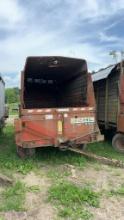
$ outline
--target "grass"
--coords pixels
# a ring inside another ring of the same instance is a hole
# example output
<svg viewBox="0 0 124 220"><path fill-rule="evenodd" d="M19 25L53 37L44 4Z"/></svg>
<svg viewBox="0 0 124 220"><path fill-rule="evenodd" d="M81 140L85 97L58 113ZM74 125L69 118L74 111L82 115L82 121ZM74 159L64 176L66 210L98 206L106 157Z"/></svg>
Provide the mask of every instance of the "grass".
<svg viewBox="0 0 124 220"><path fill-rule="evenodd" d="M121 153L117 152L114 150L110 141L105 141L107 142L99 142L91 144L88 145L87 150L88 151L96 154L102 156L108 157L108 158L120 160L124 162L124 155Z"/></svg>
<svg viewBox="0 0 124 220"><path fill-rule="evenodd" d="M40 192L40 189L38 185L34 185L29 187L28 186L28 191L31 192Z"/></svg>
<svg viewBox="0 0 124 220"><path fill-rule="evenodd" d="M61 173L61 169L59 170L52 169L47 172L47 177L49 177L56 181L56 180L60 179L58 180L65 178L63 177L68 177L71 173L71 172L67 170L66 171L62 171Z"/></svg>
<svg viewBox="0 0 124 220"><path fill-rule="evenodd" d="M14 185L7 188L3 191L1 193L0 210L1 211L8 211L13 210L17 211L24 210L24 204L25 196L27 189L25 185L26 184L24 184L20 182L16 182Z"/></svg>
<svg viewBox="0 0 124 220"><path fill-rule="evenodd" d="M71 183L65 181L66 177L70 175L70 171L65 169L61 169L60 165L71 164L78 167L82 169L91 163L91 161L80 155L69 151L61 151L55 148L47 148L37 149L36 155L32 159L30 158L22 160L17 156L16 151L16 147L14 137L14 127L9 125L5 127L4 132L0 136L0 171L11 177L13 176L13 174L18 172L25 175L31 171L41 174L42 167L48 168L46 172L47 177L50 178L53 185L50 187L49 194L49 200L56 205L59 211L59 216L69 219L73 220L78 219L82 219L86 220L91 219L93 215L85 208L91 206L95 207L99 207L100 194L93 191L90 186L88 187L81 188ZM17 182L12 186L7 188L0 194L1 198L0 203L0 211L14 210L19 211L24 209L24 204L25 196L27 191L31 191L35 193L39 192L38 186L34 186L27 188L23 183ZM124 161L124 155L114 151L112 147L110 142L103 142L99 143L89 144L87 150L94 153L111 158L118 159ZM111 191L111 195L124 195L124 185L119 188ZM100 170L96 162L96 169Z"/></svg>
<svg viewBox="0 0 124 220"><path fill-rule="evenodd" d="M49 199L51 200L55 200L61 204L66 206L71 205L74 203L76 203L80 205L84 203L88 203L90 205L95 207L99 207L99 198L98 193L97 193L93 191L89 188L81 188L72 183L66 182L61 182L57 184L52 186L49 191Z"/></svg>
<svg viewBox="0 0 124 220"><path fill-rule="evenodd" d="M9 176L10 174L11 173L12 175L12 171L16 171L21 173L24 174L28 173L30 171L36 167L37 167L36 163L34 159L30 159L22 160L18 157L16 153L16 149L14 137L14 130L12 126L8 126L4 129L4 133L0 135L0 170L1 170L6 173L8 171ZM11 172L10 171L11 169Z"/></svg>
<svg viewBox="0 0 124 220"><path fill-rule="evenodd" d="M68 207L69 208L64 207L63 209L60 209L59 214L60 217L69 219L73 220L78 219L88 220L92 218L93 216L88 210L80 208L81 207L72 207L74 208L70 207L72 208Z"/></svg>
<svg viewBox="0 0 124 220"><path fill-rule="evenodd" d="M4 133L0 135L0 152L1 150L0 159L0 169L15 170L23 174L27 174L30 171L34 169L40 168L42 166L46 166L48 165L55 166L63 164L71 164L82 168L86 166L89 161L89 160L82 156L78 154L68 151L64 152L54 148L50 148L38 149L35 157L33 158L22 160L18 157L16 153L16 149L14 137L14 130L12 126L8 126L4 129ZM89 144L87 150L94 153L111 158L118 159L124 161L124 157L122 153L118 153L112 148L111 143L107 142L102 142L100 143Z"/></svg>
<svg viewBox="0 0 124 220"><path fill-rule="evenodd" d="M40 191L39 186L36 185L28 187L23 183L19 181L16 182L11 186L4 189L5 190L0 193L1 200L0 201L0 211L8 211L12 210L19 211L24 211L25 209L24 205L26 194L26 192L30 192L37 193Z"/></svg>
<svg viewBox="0 0 124 220"><path fill-rule="evenodd" d="M74 152L66 151L61 151L58 149L50 147L51 148L38 149L37 153L36 158L38 161L42 161L44 165L45 164L54 166L64 164L70 164L75 165L81 167L82 167L86 166L87 162L87 159L78 154L72 153Z"/></svg>
<svg viewBox="0 0 124 220"><path fill-rule="evenodd" d="M99 207L99 194L93 191L89 188L83 188L79 187L72 183L66 182L59 182L58 184L51 186L51 188L49 190L49 198L48 196L49 201L50 201L58 206L59 206L59 215L62 217L71 217L71 219L90 219L92 215L83 205L89 205L95 207Z"/></svg>
<svg viewBox="0 0 124 220"><path fill-rule="evenodd" d="M16 151L16 147L14 137L14 130L13 126L7 126L4 130L3 134L0 134L0 169L4 171L5 172L10 170L19 172L23 174L26 174L32 170L39 169L40 167L49 165L56 166L58 165L67 163L82 167L84 167L87 163L87 159L81 156L74 153L68 151L64 152L54 148L50 148L38 149L34 158L28 158L24 160L22 160L17 156Z"/></svg>
<svg viewBox="0 0 124 220"><path fill-rule="evenodd" d="M5 218L0 216L0 220L5 220Z"/></svg>
<svg viewBox="0 0 124 220"><path fill-rule="evenodd" d="M119 195L120 196L124 196L124 184L121 185L121 186L116 189L112 189L109 193L110 196L117 195L115 196Z"/></svg>

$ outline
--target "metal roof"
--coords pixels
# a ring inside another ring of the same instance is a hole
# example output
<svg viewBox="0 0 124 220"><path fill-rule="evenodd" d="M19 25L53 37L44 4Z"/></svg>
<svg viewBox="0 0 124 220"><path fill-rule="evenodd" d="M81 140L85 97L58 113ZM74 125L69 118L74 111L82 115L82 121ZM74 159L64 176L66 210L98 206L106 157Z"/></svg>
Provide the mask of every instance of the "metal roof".
<svg viewBox="0 0 124 220"><path fill-rule="evenodd" d="M107 78L109 74L110 74L112 70L116 65L110 65L112 66L108 66L107 68L99 70L99 71L93 74L92 73L92 78L93 82L98 81L102 79L103 79Z"/></svg>

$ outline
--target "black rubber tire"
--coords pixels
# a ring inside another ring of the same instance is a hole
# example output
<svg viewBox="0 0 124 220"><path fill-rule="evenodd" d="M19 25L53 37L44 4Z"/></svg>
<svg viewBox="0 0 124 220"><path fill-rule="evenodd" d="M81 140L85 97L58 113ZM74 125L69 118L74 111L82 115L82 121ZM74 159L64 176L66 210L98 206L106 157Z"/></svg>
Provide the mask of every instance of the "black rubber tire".
<svg viewBox="0 0 124 220"><path fill-rule="evenodd" d="M0 134L3 133L3 129L5 125L4 121L2 121L4 120L0 121Z"/></svg>
<svg viewBox="0 0 124 220"><path fill-rule="evenodd" d="M60 151L67 151L68 150L68 146L66 145L60 145L59 148Z"/></svg>
<svg viewBox="0 0 124 220"><path fill-rule="evenodd" d="M35 148L26 148L26 156L29 157L33 157L35 154Z"/></svg>
<svg viewBox="0 0 124 220"><path fill-rule="evenodd" d="M124 153L124 135L120 133L118 133L113 137L112 141L112 145L114 149L118 152Z"/></svg>
<svg viewBox="0 0 124 220"><path fill-rule="evenodd" d="M80 144L78 145L77 145L80 150L84 150L85 151L87 147L87 144Z"/></svg>
<svg viewBox="0 0 124 220"><path fill-rule="evenodd" d="M17 155L22 159L25 159L26 157L26 149L22 147L18 146L16 147L17 151Z"/></svg>
<svg viewBox="0 0 124 220"><path fill-rule="evenodd" d="M20 158L23 159L30 157L33 157L35 154L35 148L25 148L18 146L17 147L17 153Z"/></svg>

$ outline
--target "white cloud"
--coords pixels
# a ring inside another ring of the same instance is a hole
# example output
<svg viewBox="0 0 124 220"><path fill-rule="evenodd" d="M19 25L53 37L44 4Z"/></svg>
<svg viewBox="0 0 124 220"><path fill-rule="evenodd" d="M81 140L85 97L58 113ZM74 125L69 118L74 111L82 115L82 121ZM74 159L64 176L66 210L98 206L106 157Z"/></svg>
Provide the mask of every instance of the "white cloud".
<svg viewBox="0 0 124 220"><path fill-rule="evenodd" d="M121 10L124 9L124 0L112 0L111 2L111 6L116 13L117 10Z"/></svg>
<svg viewBox="0 0 124 220"><path fill-rule="evenodd" d="M109 1L103 0L64 0L66 1L58 0L43 0L35 1L31 0L27 1L17 0L0 0L0 31L2 27L5 31L14 30L11 35L9 35L5 38L0 40L0 71L4 73L7 86L14 86L20 82L19 73L23 68L26 56L35 55L58 55L71 56L85 58L88 62L90 66L90 70L98 68L110 64L110 59L108 56L109 52L109 48L107 48L101 43L118 43L119 38L110 34L109 37L105 32L118 24L117 18L110 24L105 22L124 9L124 0L113 0ZM17 73L13 80L11 73ZM99 44L92 39L98 40ZM85 30L86 27L89 27L88 31ZM76 28L80 28L78 33Z"/></svg>
<svg viewBox="0 0 124 220"><path fill-rule="evenodd" d="M102 33L99 33L100 40L104 42L117 42L121 39L119 37L115 36L110 36L105 33L101 32Z"/></svg>
<svg viewBox="0 0 124 220"><path fill-rule="evenodd" d="M24 18L24 12L20 6L18 4L17 0L1 0L0 3L0 27L9 28L13 28L17 23L21 22Z"/></svg>

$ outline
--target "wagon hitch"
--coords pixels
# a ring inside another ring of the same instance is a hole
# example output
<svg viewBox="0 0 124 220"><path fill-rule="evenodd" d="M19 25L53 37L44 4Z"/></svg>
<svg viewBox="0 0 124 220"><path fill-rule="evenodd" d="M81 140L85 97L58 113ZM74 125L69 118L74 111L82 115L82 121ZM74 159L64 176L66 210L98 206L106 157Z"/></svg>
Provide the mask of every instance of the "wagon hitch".
<svg viewBox="0 0 124 220"><path fill-rule="evenodd" d="M122 161L114 159L110 159L105 157L99 156L95 154L88 152L75 148L69 147L68 150L73 151L73 152L81 154L81 155L86 157L97 161L101 163L106 165L110 165L116 167L124 168L124 163Z"/></svg>
<svg viewBox="0 0 124 220"><path fill-rule="evenodd" d="M91 136L95 134L98 133L99 136L99 130L97 130L86 134L84 134L82 135L77 137L70 140L67 140L66 143L70 146L68 147L73 147L71 148L75 147L76 143L76 141L81 140L79 139L84 139L89 136ZM101 135L100 134L101 138L102 139L98 139L102 141L103 140L104 140L103 136ZM84 144L87 144L87 141L84 141ZM92 138L93 137L91 137L91 138Z"/></svg>
<svg viewBox="0 0 124 220"><path fill-rule="evenodd" d="M81 155L86 157L97 161L101 163L106 165L110 165L116 167L124 168L124 163L122 161L114 159L110 159L105 157L99 156L90 152L87 152L78 148L76 144L76 140L81 139L79 138L87 137L85 136L95 133L93 132L85 135L83 135L82 136L72 139L73 140L68 140L63 143L62 142L62 146L60 143L60 149L63 150L69 150L76 153L81 154ZM62 147L63 144L63 149ZM97 130L96 132L98 132Z"/></svg>
<svg viewBox="0 0 124 220"><path fill-rule="evenodd" d="M58 140L58 144L59 142L58 147L62 150L66 150L70 148L77 148L76 144L76 140L77 141L81 139L88 137L86 136L91 136L92 134L99 133L99 130L96 130L96 131L85 134L82 135L72 139L71 140L67 139L66 140L62 138L59 138ZM82 145L86 145L87 143L87 142L86 140L83 144L82 142ZM103 140L102 138L101 140Z"/></svg>

